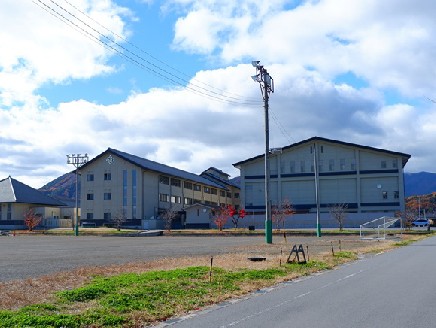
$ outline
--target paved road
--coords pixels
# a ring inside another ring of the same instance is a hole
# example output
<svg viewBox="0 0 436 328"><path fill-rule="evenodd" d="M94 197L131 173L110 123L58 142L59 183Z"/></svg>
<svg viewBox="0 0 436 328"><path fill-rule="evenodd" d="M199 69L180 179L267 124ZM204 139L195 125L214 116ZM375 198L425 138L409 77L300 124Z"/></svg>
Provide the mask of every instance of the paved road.
<svg viewBox="0 0 436 328"><path fill-rule="evenodd" d="M188 318L174 320L169 324L172 328L219 327L266 327L283 328L296 327L300 328L327 327L343 328L381 327L385 328L436 327L436 236L412 245L346 265L334 270L278 286L272 290L254 294L245 299L218 305L197 313Z"/></svg>
<svg viewBox="0 0 436 328"><path fill-rule="evenodd" d="M124 263L128 262L153 260L158 258L169 257L201 255L212 255L229 252L237 246L258 244L264 242L264 237L164 237L124 237L72 236L0 236L0 282L5 281L39 276L86 266L95 266Z"/></svg>

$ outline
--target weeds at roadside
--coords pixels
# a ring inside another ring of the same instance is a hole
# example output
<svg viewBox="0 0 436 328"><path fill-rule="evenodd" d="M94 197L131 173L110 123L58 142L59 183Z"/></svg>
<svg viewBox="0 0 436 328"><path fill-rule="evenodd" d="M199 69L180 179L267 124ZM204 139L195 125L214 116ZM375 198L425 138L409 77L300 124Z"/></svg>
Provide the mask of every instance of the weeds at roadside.
<svg viewBox="0 0 436 328"><path fill-rule="evenodd" d="M254 289L278 278L284 278L289 274L297 273L303 275L330 267L324 263L315 261L303 265L295 264L289 264L276 268L257 270L250 269L228 270L220 268L213 268L211 282L209 278L209 267L191 267L179 269L147 272L139 274L131 273L108 277L95 277L90 283L78 288L57 293L57 300L50 304L38 304L25 307L16 311L0 311L0 327L82 327L91 325L95 327L114 326L130 327L161 320L213 303L224 300L238 292L244 294L243 288L250 288Z"/></svg>

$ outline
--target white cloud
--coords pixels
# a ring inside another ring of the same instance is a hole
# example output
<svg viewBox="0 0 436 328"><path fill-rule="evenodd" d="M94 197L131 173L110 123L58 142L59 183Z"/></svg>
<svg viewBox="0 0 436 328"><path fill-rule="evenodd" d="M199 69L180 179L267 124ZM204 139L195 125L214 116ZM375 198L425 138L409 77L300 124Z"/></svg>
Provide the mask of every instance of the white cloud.
<svg viewBox="0 0 436 328"><path fill-rule="evenodd" d="M71 79L86 79L101 74L110 72L114 69L106 64L107 58L113 53L98 44L96 38L103 39L110 37L107 30L97 26L98 33L89 27L93 22L93 18L121 37L125 34L123 21L119 15L129 14L127 10L116 6L105 0L92 1L88 0L73 1L74 8L66 2L59 2L59 6L55 6L52 2L45 0L32 1L22 0L3 0L0 9L0 43L7 46L7 51L0 51L0 104L10 106L13 101L24 101L33 96L33 92L46 82L66 83ZM66 24L48 13L54 13L46 5L50 6L71 22Z"/></svg>
<svg viewBox="0 0 436 328"><path fill-rule="evenodd" d="M10 174L26 183L38 187L73 168L64 163L67 153L87 153L94 156L110 147L193 172L199 173L210 166L218 167L234 176L238 173L231 164L262 153L264 149L264 127L263 104L258 84L249 79L256 72L250 64L241 64L257 58L265 64L275 81L275 91L270 100L271 147L280 147L315 135L408 153L413 156L405 169L434 171L432 164L436 158L430 150L436 139L436 106L417 100L424 95L435 99L435 44L431 37L436 29L432 13L436 7L430 0L410 5L410 1L340 0L307 1L288 9L288 1L198 1L186 0L168 1L165 8L180 16L174 24L174 47L181 51L200 54L214 63L223 62L223 68L199 70L187 88L154 88L146 92L132 90L129 97L120 103L105 105L78 99L51 106L37 91L45 84L67 84L76 79L85 79L117 73L117 69L108 64L108 59L114 54L43 12L29 0L3 0L0 6L0 44L8 44L8 51L0 51L0 151L5 155L0 158L0 178ZM140 15L106 0L77 0L75 5L122 37L128 36L126 22ZM337 75L352 73L366 82L364 87L345 82L334 82ZM387 100L386 90L411 97L411 102ZM117 93L120 89L109 84L105 89ZM227 95L225 101L217 101L216 97L221 94ZM128 80L122 90L130 88ZM248 101L253 105L242 104L241 100Z"/></svg>

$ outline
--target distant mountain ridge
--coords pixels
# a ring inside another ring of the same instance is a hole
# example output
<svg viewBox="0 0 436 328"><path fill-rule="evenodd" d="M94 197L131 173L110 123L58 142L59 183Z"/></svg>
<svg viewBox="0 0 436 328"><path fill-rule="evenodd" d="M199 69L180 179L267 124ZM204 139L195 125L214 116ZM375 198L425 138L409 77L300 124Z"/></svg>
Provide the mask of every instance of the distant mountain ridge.
<svg viewBox="0 0 436 328"><path fill-rule="evenodd" d="M67 173L43 186L39 190L52 197L70 205L73 205L75 201L75 174L73 173ZM404 173L405 187L405 197L431 194L432 192L436 192L436 173L422 172L417 173ZM230 180L240 184L240 177L236 177ZM80 178L79 180L79 198L80 196Z"/></svg>
<svg viewBox="0 0 436 328"><path fill-rule="evenodd" d="M405 187L405 196L407 197L417 195L425 195L433 193L431 192L436 192L436 173L422 172L417 173L404 173Z"/></svg>
<svg viewBox="0 0 436 328"><path fill-rule="evenodd" d="M63 175L48 183L38 190L51 197L59 200L65 203L70 206L74 206L76 197L76 186L75 184L76 180L75 173L67 173ZM80 177L78 180L79 182L78 186L79 200L80 202Z"/></svg>

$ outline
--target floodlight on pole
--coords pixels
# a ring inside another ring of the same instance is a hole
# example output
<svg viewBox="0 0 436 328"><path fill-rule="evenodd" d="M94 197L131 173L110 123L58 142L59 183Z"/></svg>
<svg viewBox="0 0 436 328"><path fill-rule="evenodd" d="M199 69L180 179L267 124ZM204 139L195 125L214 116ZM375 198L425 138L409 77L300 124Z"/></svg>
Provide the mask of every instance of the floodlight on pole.
<svg viewBox="0 0 436 328"><path fill-rule="evenodd" d="M75 202L75 215L74 228L75 236L78 236L79 232L78 228L79 226L78 211L78 169L84 164L88 162L88 156L87 154L83 155L79 154L74 154L70 155L66 155L67 157L67 164L71 164L75 166L75 189L76 193Z"/></svg>
<svg viewBox="0 0 436 328"><path fill-rule="evenodd" d="M272 243L272 227L271 208L271 204L269 194L269 182L270 178L269 157L269 113L268 115L269 107L269 94L274 92L274 83L272 78L264 67L265 66L260 65L260 61L252 61L252 66L256 68L256 75L250 77L254 80L254 81L260 83L260 87L263 99L264 99L265 119L265 239L268 244Z"/></svg>

